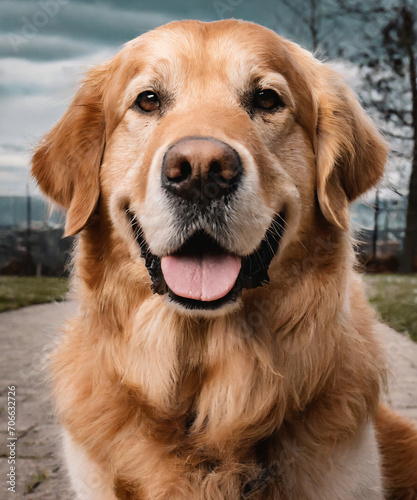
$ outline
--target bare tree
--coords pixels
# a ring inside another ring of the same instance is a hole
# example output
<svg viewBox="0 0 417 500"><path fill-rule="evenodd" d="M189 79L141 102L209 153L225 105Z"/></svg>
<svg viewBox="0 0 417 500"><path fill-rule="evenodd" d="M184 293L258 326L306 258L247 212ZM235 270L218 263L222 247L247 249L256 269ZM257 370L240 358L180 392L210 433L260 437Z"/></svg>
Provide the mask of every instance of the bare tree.
<svg viewBox="0 0 417 500"><path fill-rule="evenodd" d="M346 1L338 0L341 10L352 16L361 16L364 22L379 29L373 29L370 34L364 30L362 49L358 50L358 59L362 65L368 68L367 78L372 90L368 104L374 107L387 122L394 126L394 132L388 129L388 136L411 143L411 172L408 185L408 200L403 253L400 265L400 272L411 272L416 265L417 245L417 114L416 31L417 15L415 3L411 0L394 1L390 0L381 0L367 3L354 0ZM400 150L396 156L405 155Z"/></svg>
<svg viewBox="0 0 417 500"><path fill-rule="evenodd" d="M408 59L408 79L411 90L412 98L411 121L411 125L413 136L413 143L412 166L409 184L409 190L406 229L404 244L403 260L401 266L402 272L409 272L413 270L417 253L417 82L415 48L416 37L415 30L416 12L409 6L405 5L401 10L399 23L392 25L392 30L398 35L398 45L406 52Z"/></svg>
<svg viewBox="0 0 417 500"><path fill-rule="evenodd" d="M275 14L275 26L278 31L288 29L288 24L290 24L289 34L296 37L298 41L302 41L310 50L315 51L319 49L325 53L327 46L332 37L334 26L326 21L339 17L340 10L337 0L280 0L280 9ZM283 17L287 22L287 26L282 24ZM287 15L282 16L282 8L285 10Z"/></svg>
<svg viewBox="0 0 417 500"><path fill-rule="evenodd" d="M322 48L331 56L344 56L356 62L363 70L369 90L361 93L361 97L369 111L375 116L375 111L380 118L382 127L388 136L396 145L393 152L402 170L407 163L412 165L408 185L408 199L405 235L400 269L404 272L410 272L416 264L417 244L417 101L416 64L417 42L416 36L417 6L414 0L374 0L368 3L361 0L281 0L283 5L296 16L304 30L304 39L309 39L313 49ZM404 170L397 175L398 183L404 183ZM334 38L333 34L341 32L342 38Z"/></svg>
<svg viewBox="0 0 417 500"><path fill-rule="evenodd" d="M306 2L300 2L289 0L282 0L282 3L296 15L308 29L310 33L311 45L312 50L316 50L319 43L319 34L321 27L322 17L318 10L321 6L321 0L309 0Z"/></svg>

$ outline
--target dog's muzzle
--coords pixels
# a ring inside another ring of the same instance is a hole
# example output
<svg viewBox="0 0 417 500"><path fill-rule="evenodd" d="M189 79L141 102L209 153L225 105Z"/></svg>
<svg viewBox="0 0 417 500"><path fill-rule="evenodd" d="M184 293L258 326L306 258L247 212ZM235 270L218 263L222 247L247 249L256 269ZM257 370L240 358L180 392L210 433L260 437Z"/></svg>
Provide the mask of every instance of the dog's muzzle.
<svg viewBox="0 0 417 500"><path fill-rule="evenodd" d="M134 215L128 212L131 224L152 282L152 291L162 295L168 293L171 299L190 309L201 309L212 310L217 309L228 303L236 300L243 289L253 289L269 282L268 270L271 262L278 250L280 240L283 234L285 221L283 214L277 215L272 222L258 248L251 254L242 258L231 254L225 250L213 239L203 231L195 232L179 250L168 256L162 257L152 254ZM228 276L221 276L224 269ZM221 262L221 270L215 266ZM233 269L226 269L228 265ZM177 269L168 269L172 266Z"/></svg>
<svg viewBox="0 0 417 500"><path fill-rule="evenodd" d="M255 288L269 282L268 273L269 266L278 249L284 226L284 217L281 213L272 222L263 239L257 248L251 255L242 257L227 250L222 246L220 239L213 228L226 226L226 214L239 187L243 173L242 163L238 152L227 144L215 138L192 136L183 138L171 145L165 154L162 162L161 183L179 222L179 230L185 234L182 246L173 252L160 257L152 254L135 216L128 207L127 213L151 278L153 292L161 294L168 293L172 300L188 308L195 309L216 309L231 301L235 301L242 289ZM210 236L207 230L210 225Z"/></svg>

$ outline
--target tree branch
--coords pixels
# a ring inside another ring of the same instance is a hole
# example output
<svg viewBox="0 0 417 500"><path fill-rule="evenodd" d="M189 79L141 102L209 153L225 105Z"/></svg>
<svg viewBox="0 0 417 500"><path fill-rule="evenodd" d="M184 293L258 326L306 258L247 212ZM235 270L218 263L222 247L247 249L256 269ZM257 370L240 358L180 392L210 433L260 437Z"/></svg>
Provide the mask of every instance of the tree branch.
<svg viewBox="0 0 417 500"><path fill-rule="evenodd" d="M412 140L413 138L412 136L408 136L391 132L387 130L384 130L384 135L394 138L404 140Z"/></svg>
<svg viewBox="0 0 417 500"><path fill-rule="evenodd" d="M412 122L408 121L406 115L411 115L410 111L399 110L394 108L387 108L379 101L375 101L371 100L369 103L376 109L377 109L379 113L386 117L395 116L403 126L412 127Z"/></svg>
<svg viewBox="0 0 417 500"><path fill-rule="evenodd" d="M307 25L309 24L309 21L302 10L298 9L294 3L290 0L282 0L282 3L294 13L298 16L299 16L303 23Z"/></svg>
<svg viewBox="0 0 417 500"><path fill-rule="evenodd" d="M403 158L411 160L412 156L412 154L411 153L407 154L394 149L391 150L392 156L399 158Z"/></svg>

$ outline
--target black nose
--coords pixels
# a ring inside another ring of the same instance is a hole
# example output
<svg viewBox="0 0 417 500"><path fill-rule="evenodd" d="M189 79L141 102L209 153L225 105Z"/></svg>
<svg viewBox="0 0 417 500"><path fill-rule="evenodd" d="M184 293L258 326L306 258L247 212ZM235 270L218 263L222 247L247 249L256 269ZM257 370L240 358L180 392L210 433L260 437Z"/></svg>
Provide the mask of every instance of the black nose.
<svg viewBox="0 0 417 500"><path fill-rule="evenodd" d="M231 193L236 189L242 174L242 167L240 158L237 152L227 144L219 140L209 137L190 136L181 139L170 146L164 157L162 167L162 186L169 191L177 196L190 201L208 204L212 200L221 198Z"/></svg>

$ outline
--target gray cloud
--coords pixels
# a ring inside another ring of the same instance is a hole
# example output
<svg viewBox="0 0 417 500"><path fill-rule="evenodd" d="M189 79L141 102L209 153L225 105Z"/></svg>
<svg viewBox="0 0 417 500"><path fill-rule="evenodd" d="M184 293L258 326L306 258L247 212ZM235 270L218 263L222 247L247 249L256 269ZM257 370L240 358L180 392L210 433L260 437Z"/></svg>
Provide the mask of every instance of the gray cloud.
<svg viewBox="0 0 417 500"><path fill-rule="evenodd" d="M55 35L49 35L39 34L33 39L28 39L16 33L0 34L0 52L4 58L21 58L36 61L42 61L68 59L96 52L102 48L102 44L96 43L92 41L87 42Z"/></svg>
<svg viewBox="0 0 417 500"><path fill-rule="evenodd" d="M39 190L30 176L28 167L4 167L0 166L0 196L24 196L26 192L26 184L28 183L31 194L35 195L39 195Z"/></svg>
<svg viewBox="0 0 417 500"><path fill-rule="evenodd" d="M152 2L108 1L85 2L80 0L40 0L36 1L18 0L3 0L2 9L3 13L0 22L0 32L3 38L0 42L0 48L6 56L24 57L48 60L66 58L94 51L96 46L118 46L148 30L176 19L194 18L206 21L211 21L226 17L239 17L269 26L277 27L280 19L274 15L279 9L275 0L263 0L254 8L254 3L247 0L214 0L210 2L187 0L180 0L173 2L169 0L156 0ZM285 22L281 24L285 32Z"/></svg>
<svg viewBox="0 0 417 500"><path fill-rule="evenodd" d="M172 15L156 11L125 10L108 5L88 4L72 0L63 6L59 6L58 0L40 0L39 2L15 1L5 1L3 7L5 14L0 21L0 31L2 35L0 42L0 49L5 56L14 57L24 57L41 60L62 59L81 55L91 52L103 46L118 46L135 37L159 25L167 23L173 19ZM54 16L47 14L46 5L48 1L57 6Z"/></svg>
<svg viewBox="0 0 417 500"><path fill-rule="evenodd" d="M20 97L23 99L29 96L38 95L46 95L53 98L60 98L71 94L77 86L82 75L88 68L97 63L101 62L110 57L117 51L115 50L104 50L100 48L101 50L82 58L63 59L58 61L43 61L14 58L6 58L1 60L0 71L0 97L9 99L13 97Z"/></svg>

